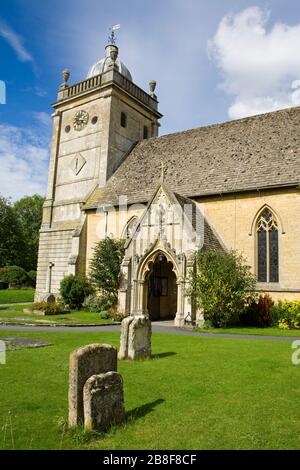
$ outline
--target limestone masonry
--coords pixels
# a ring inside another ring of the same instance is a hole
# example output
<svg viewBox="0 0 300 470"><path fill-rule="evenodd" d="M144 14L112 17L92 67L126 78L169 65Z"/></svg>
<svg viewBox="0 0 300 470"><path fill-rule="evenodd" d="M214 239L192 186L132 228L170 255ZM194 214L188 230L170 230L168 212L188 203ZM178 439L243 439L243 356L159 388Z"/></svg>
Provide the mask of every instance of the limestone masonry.
<svg viewBox="0 0 300 470"><path fill-rule="evenodd" d="M147 314L151 320L172 318L179 327L190 317L199 324L203 321L202 312L194 311L186 294L187 282L195 251L201 249L236 250L243 254L257 277L257 291L269 293L275 299L300 299L300 132L300 107L287 109L262 115L158 137L160 114L158 110L155 81L151 80L148 93L134 84L131 73L118 57L118 47L108 43L104 58L92 66L86 79L73 85L69 84L70 73L66 70L54 104L53 129L47 193L40 236L36 300L41 300L50 294L58 295L61 278L66 274L87 273L95 244L108 235L126 239L126 252L122 267L122 282L119 294L119 311L133 315Z"/></svg>

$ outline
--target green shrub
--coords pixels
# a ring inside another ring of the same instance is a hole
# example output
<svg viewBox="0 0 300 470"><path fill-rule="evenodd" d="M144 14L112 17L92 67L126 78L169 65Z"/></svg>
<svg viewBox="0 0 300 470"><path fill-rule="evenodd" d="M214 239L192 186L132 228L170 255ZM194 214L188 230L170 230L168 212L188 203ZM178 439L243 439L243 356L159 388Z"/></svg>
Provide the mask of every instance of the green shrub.
<svg viewBox="0 0 300 470"><path fill-rule="evenodd" d="M36 284L37 272L33 270L32 270L27 273L28 281L28 285L31 287L35 288L36 286Z"/></svg>
<svg viewBox="0 0 300 470"><path fill-rule="evenodd" d="M198 251L195 257L195 268L190 278L190 287L187 292L191 299L193 306L203 310L205 321L210 321L214 327L223 327L238 321L240 315L244 310L246 304L255 298L255 290L256 281L255 277L251 274L249 266L246 265L244 258L233 251L227 253L216 251Z"/></svg>
<svg viewBox="0 0 300 470"><path fill-rule="evenodd" d="M110 318L109 313L108 311L103 311L99 313L99 315L100 319L108 319Z"/></svg>
<svg viewBox="0 0 300 470"><path fill-rule="evenodd" d="M110 306L117 305L118 291L120 283L120 274L121 264L125 253L124 246L124 241L115 240L107 236L104 240L102 240L96 245L91 263L90 273L90 277L93 284L102 297L106 297L110 303Z"/></svg>
<svg viewBox="0 0 300 470"><path fill-rule="evenodd" d="M37 310L45 312L46 315L55 315L59 314L64 313L64 307L61 303L57 302L54 303L41 302L33 304L32 308L33 310Z"/></svg>
<svg viewBox="0 0 300 470"><path fill-rule="evenodd" d="M93 293L93 289L89 281L85 277L78 275L68 275L62 279L60 286L60 294L65 304L71 309L79 310L82 306L85 299L87 297Z"/></svg>
<svg viewBox="0 0 300 470"><path fill-rule="evenodd" d="M121 321L129 315L122 313L121 313L116 310L117 309L111 308L108 313L108 318L116 322L123 322Z"/></svg>
<svg viewBox="0 0 300 470"><path fill-rule="evenodd" d="M11 288L20 288L28 283L28 275L24 269L18 266L7 266L0 269L0 282L9 284L10 289Z"/></svg>
<svg viewBox="0 0 300 470"><path fill-rule="evenodd" d="M300 301L280 301L272 307L270 313L272 325L278 327L282 329L300 329Z"/></svg>
<svg viewBox="0 0 300 470"><path fill-rule="evenodd" d="M98 313L106 311L111 307L113 300L111 297L107 296L103 296L89 295L85 300L83 304L83 309L88 311L90 312L94 312Z"/></svg>
<svg viewBox="0 0 300 470"><path fill-rule="evenodd" d="M240 316L240 321L243 326L257 327L261 327L261 328L270 326L272 322L270 314L271 309L274 303L271 297L267 294L259 296L258 302L254 300L250 304Z"/></svg>

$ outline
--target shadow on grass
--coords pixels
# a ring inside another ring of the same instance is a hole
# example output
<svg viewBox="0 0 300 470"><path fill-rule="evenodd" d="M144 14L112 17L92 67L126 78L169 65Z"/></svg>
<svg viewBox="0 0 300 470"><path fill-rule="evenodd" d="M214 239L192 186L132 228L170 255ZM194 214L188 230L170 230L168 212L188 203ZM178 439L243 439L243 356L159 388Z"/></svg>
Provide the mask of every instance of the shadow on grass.
<svg viewBox="0 0 300 470"><path fill-rule="evenodd" d="M126 412L124 423L116 424L112 423L112 426L105 432L101 432L94 430L85 430L83 424L77 426L72 428L68 428L67 420L63 419L58 419L57 425L60 435L60 448L63 448L64 437L68 436L74 442L76 446L91 444L94 442L104 440L105 438L113 436L117 430L126 429L126 426L154 411L155 407L165 402L165 399L158 399L154 401L143 405Z"/></svg>
<svg viewBox="0 0 300 470"><path fill-rule="evenodd" d="M161 359L167 357L176 355L178 353L172 352L167 352L163 353L160 353L151 355L151 358L149 359Z"/></svg>
<svg viewBox="0 0 300 470"><path fill-rule="evenodd" d="M126 423L134 421L139 419L154 411L155 407L165 402L165 400L163 399L158 399L154 401L143 405L127 412L126 413Z"/></svg>

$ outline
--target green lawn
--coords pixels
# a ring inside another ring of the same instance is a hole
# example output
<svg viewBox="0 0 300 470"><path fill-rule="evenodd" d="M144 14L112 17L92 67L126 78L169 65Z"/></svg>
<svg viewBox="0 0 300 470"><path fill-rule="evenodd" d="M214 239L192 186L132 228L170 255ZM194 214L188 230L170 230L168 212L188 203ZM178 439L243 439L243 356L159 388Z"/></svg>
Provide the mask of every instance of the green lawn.
<svg viewBox="0 0 300 470"><path fill-rule="evenodd" d="M15 306L0 307L0 322L10 323L45 324L49 324L53 325L68 324L78 325L83 324L106 324L115 323L111 320L107 319L101 319L98 313L82 311L73 311L69 313L59 315L41 316L32 314L32 315L23 313L23 308L29 308L31 305L17 305Z"/></svg>
<svg viewBox="0 0 300 470"><path fill-rule="evenodd" d="M244 334L249 335L270 336L296 337L300 337L300 330L285 330L273 327L262 328L248 327L232 327L230 328L194 328L194 331L203 333L220 334Z"/></svg>
<svg viewBox="0 0 300 470"><path fill-rule="evenodd" d="M35 290L33 289L9 289L5 290L0 290L0 304L12 303L29 302L33 302L34 300L34 296Z"/></svg>
<svg viewBox="0 0 300 470"><path fill-rule="evenodd" d="M0 449L208 449L300 449L300 367L291 364L291 342L193 337L153 334L153 351L155 355L152 360L119 363L119 370L124 379L127 416L126 424L111 430L106 436L81 431L69 431L66 426L67 410L68 359L70 351L85 344L100 342L119 345L119 333L57 333L23 332L18 335L52 342L54 346L38 349L25 349L8 352L7 365L0 365L0 427L2 431ZM15 332L0 332L1 337L16 336Z"/></svg>

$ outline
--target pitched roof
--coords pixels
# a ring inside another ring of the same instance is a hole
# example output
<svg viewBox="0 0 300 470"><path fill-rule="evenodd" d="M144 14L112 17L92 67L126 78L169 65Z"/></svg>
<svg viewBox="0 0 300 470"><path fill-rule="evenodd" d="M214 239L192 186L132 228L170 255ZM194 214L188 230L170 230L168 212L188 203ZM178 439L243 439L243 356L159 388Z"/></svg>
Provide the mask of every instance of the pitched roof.
<svg viewBox="0 0 300 470"><path fill-rule="evenodd" d="M165 181L173 191L187 197L192 197L273 187L296 185L300 184L300 107L296 107L252 117L190 130L160 137L143 140L136 145L119 166L104 188L97 188L88 200L84 208L89 209L95 208L100 203L108 203L117 204L119 196L127 195L129 203L144 202L149 200L159 181L161 172L161 162L167 167Z"/></svg>
<svg viewBox="0 0 300 470"><path fill-rule="evenodd" d="M225 247L223 245L217 234L201 211L199 206L192 200L173 192L166 183L161 183L152 195L150 199L131 236L127 241L125 247L127 248L132 242L132 240L137 238L141 230L141 227L156 197L159 193L162 190L167 197L169 202L170 203L179 207L181 212L180 218L186 222L182 229L186 230L189 226L194 230L187 233L190 236L196 236L199 243L201 240L203 250L219 250L223 251Z"/></svg>
<svg viewBox="0 0 300 470"><path fill-rule="evenodd" d="M222 243L214 229L210 224L207 219L202 213L198 205L192 200L184 197L174 192L174 196L175 196L182 209L185 210L186 205L190 205L192 212L189 216L191 220L192 225L195 231L198 233L199 228L196 223L202 220L203 226L200 230L203 231L203 250L214 250L223 251L225 248ZM196 216L198 212L198 217Z"/></svg>

